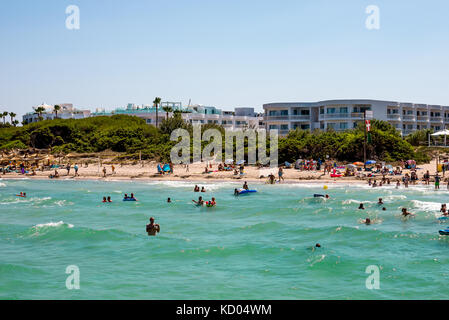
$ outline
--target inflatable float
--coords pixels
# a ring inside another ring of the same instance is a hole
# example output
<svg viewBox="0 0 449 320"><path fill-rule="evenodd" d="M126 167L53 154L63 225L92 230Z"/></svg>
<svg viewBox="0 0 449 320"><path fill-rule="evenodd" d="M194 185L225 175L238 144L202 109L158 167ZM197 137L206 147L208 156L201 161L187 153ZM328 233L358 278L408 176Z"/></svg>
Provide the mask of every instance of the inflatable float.
<svg viewBox="0 0 449 320"><path fill-rule="evenodd" d="M335 177L333 178L338 177L342 177L342 175L340 174L330 174L330 177Z"/></svg>
<svg viewBox="0 0 449 320"><path fill-rule="evenodd" d="M124 198L123 201L137 201L137 199L135 198Z"/></svg>
<svg viewBox="0 0 449 320"><path fill-rule="evenodd" d="M253 190L239 189L238 192L239 196L241 194L256 193L257 191L258 190Z"/></svg>
<svg viewBox="0 0 449 320"><path fill-rule="evenodd" d="M325 197L325 195L321 194L314 194L315 199L317 197Z"/></svg>
<svg viewBox="0 0 449 320"><path fill-rule="evenodd" d="M439 230L439 234L442 235L449 235L449 229L445 229L447 230Z"/></svg>
<svg viewBox="0 0 449 320"><path fill-rule="evenodd" d="M24 195L16 195L17 197L21 197L26 198L26 196Z"/></svg>

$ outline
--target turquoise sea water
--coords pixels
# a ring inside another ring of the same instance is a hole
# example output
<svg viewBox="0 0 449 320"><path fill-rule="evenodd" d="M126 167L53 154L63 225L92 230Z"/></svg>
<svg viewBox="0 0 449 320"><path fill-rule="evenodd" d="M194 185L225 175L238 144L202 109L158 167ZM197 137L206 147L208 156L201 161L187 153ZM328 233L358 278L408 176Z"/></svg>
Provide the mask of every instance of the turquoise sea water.
<svg viewBox="0 0 449 320"><path fill-rule="evenodd" d="M449 299L447 284L449 273L449 237L439 236L437 231L445 226L436 220L441 203L448 200L448 190L434 191L431 187L419 186L398 190L393 187L371 188L365 186L329 184L329 190L323 191L323 184L306 185L302 184L277 185L249 184L259 190L256 194L234 197L233 190L241 185L227 182L198 184L207 188L207 194L192 193L194 182L127 182L0 180L0 299L413 299ZM380 290L367 290L365 283L368 275L365 271L370 264L380 267ZM66 289L66 268L74 264L80 269L80 290ZM214 196L219 204L216 208L196 208L191 201L201 195L207 200ZM161 233L156 237L148 237L144 229L151 215L161 226ZM415 218L403 222L399 209L404 206L416 214ZM139 202L122 202L122 194L134 192ZM388 211L382 211L376 204L378 196L383 198ZM378 222L366 227L360 220L369 216ZM327 200L313 198L313 193L326 193L332 197ZM108 204L101 203L102 197L110 195L115 202ZM28 193L26 199L13 196L21 191ZM366 211L356 210L360 201L365 203ZM323 246L315 251L311 248L318 242ZM167 197L172 197L173 203L166 203Z"/></svg>

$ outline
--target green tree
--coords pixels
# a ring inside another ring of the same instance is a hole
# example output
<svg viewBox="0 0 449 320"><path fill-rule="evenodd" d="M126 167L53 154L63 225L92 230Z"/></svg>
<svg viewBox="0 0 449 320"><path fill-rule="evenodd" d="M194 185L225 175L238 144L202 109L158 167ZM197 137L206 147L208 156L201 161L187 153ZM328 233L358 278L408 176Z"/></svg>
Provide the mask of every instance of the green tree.
<svg viewBox="0 0 449 320"><path fill-rule="evenodd" d="M158 112L159 104L161 103L161 99L160 97L156 97L153 102L153 103L156 108L156 127L158 127Z"/></svg>
<svg viewBox="0 0 449 320"><path fill-rule="evenodd" d="M166 113L166 118L167 120L169 116L169 112L172 112L173 110L174 109L168 106L164 106L166 107L163 107L163 109Z"/></svg>
<svg viewBox="0 0 449 320"><path fill-rule="evenodd" d="M38 114L40 122L41 121L43 120L42 114L45 110L45 108L43 107L39 107L35 109L35 113Z"/></svg>
<svg viewBox="0 0 449 320"><path fill-rule="evenodd" d="M58 113L61 108L59 105L55 105L53 110L55 114L55 118L57 119L58 115Z"/></svg>
<svg viewBox="0 0 449 320"><path fill-rule="evenodd" d="M3 123L4 126L6 123L6 117L8 116L8 112L6 111L2 113Z"/></svg>
<svg viewBox="0 0 449 320"><path fill-rule="evenodd" d="M14 124L14 119L16 116L17 115L13 112L10 112L9 114L11 122L11 124Z"/></svg>

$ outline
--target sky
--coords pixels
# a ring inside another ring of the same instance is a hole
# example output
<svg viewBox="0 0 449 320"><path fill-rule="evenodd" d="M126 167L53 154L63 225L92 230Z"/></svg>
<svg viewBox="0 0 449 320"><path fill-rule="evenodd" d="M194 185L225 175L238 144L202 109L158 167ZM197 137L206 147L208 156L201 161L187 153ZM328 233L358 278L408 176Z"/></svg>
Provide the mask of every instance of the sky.
<svg viewBox="0 0 449 320"><path fill-rule="evenodd" d="M419 103L449 105L449 0L377 0L294 0L290 1L240 0L44 0L0 0L0 111L13 111L20 116L38 104L73 103L75 107L86 109L124 107L128 103L151 104L156 95L166 101L210 105L227 110L237 107L252 107L261 112L263 103L280 102L310 102L329 99L377 99ZM80 30L66 29L66 8L70 5L79 6ZM369 4L379 7L379 29L368 29L365 22L370 15L365 12Z"/></svg>

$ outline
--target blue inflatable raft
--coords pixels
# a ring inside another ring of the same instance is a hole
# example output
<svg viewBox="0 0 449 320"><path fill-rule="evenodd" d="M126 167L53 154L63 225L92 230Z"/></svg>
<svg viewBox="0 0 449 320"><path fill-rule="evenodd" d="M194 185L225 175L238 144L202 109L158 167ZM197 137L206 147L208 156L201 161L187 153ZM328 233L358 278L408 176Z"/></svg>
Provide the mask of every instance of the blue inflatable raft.
<svg viewBox="0 0 449 320"><path fill-rule="evenodd" d="M439 234L442 235L449 235L449 229L445 229L447 230L439 230Z"/></svg>
<svg viewBox="0 0 449 320"><path fill-rule="evenodd" d="M137 199L133 198L124 198L123 201L137 201Z"/></svg>
<svg viewBox="0 0 449 320"><path fill-rule="evenodd" d="M256 193L257 191L258 190L253 190L239 189L238 191L239 195L241 194Z"/></svg>

